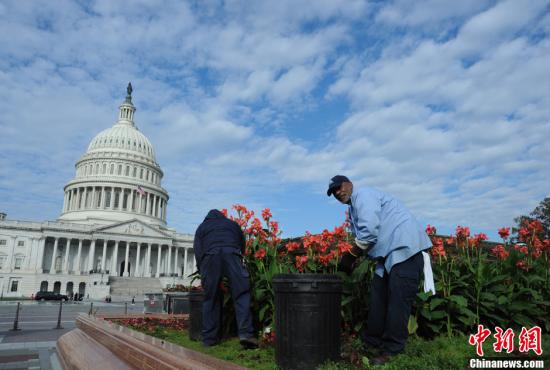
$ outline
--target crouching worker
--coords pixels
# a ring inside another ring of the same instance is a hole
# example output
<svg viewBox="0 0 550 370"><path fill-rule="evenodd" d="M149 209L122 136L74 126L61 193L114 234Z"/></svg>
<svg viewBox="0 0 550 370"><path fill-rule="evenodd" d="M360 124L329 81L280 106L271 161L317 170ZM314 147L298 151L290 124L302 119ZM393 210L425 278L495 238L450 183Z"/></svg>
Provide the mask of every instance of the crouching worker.
<svg viewBox="0 0 550 370"><path fill-rule="evenodd" d="M236 315L240 343L246 348L258 348L258 342L254 337L254 333L250 308L251 301L249 275L243 263L243 255L245 248L245 238L240 226L235 222L225 217L220 211L214 209L209 211L206 217L196 230L193 246L197 265L200 273L202 285L204 292L204 299L202 309L202 340L204 346L212 346L218 344L220 340L221 314L223 295L219 288L222 277L228 277L231 288L231 293Z"/></svg>
<svg viewBox="0 0 550 370"><path fill-rule="evenodd" d="M410 211L396 198L374 189L366 187L356 188L347 177L339 175L331 179L327 192L328 196L333 195L339 201L348 206L350 224L357 246L342 256L339 267L341 271L352 273L357 256L364 255L377 262L370 290L369 310L366 329L361 335L367 351L379 354L372 359L372 363L378 365L385 363L393 356L404 350L408 334L407 326L412 306L416 296L423 268L426 282L425 289L433 290L433 280L429 258L423 251L431 247L431 241Z"/></svg>

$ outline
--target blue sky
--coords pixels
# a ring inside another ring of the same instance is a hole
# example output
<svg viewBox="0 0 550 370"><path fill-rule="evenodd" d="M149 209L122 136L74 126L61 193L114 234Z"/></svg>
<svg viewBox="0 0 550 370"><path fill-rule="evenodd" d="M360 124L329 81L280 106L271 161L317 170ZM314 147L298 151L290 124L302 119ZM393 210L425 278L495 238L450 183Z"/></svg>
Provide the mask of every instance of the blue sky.
<svg viewBox="0 0 550 370"><path fill-rule="evenodd" d="M325 194L327 182L335 174L346 174L357 185L369 185L399 197L424 224L436 225L440 232L449 232L461 224L496 239L496 228L513 224L513 217L529 212L550 193L550 66L550 6L548 1L297 1L82 1L0 1L0 208L10 219L55 220L61 212L64 184L74 176L74 165L95 135L114 123L129 80L133 83L137 126L151 140L164 173L163 185L170 194L168 221L181 232L192 233L210 208L226 208L238 202L258 211L268 206L287 237L321 231L341 223L345 208Z"/></svg>

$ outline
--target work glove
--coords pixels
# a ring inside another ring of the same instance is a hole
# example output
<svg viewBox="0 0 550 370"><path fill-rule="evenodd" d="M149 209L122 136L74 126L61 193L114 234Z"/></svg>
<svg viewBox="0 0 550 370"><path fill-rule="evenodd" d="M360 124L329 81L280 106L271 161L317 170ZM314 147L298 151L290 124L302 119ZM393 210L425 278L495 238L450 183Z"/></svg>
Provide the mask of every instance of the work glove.
<svg viewBox="0 0 550 370"><path fill-rule="evenodd" d="M345 252L342 256L338 265L338 271L344 272L349 275L351 274L355 267L355 264L357 257L353 256L350 252Z"/></svg>
<svg viewBox="0 0 550 370"><path fill-rule="evenodd" d="M362 256L363 252L359 247L354 246L351 250L343 254L339 263L338 267L338 271L344 272L348 275L352 273L356 265L356 261L358 257Z"/></svg>

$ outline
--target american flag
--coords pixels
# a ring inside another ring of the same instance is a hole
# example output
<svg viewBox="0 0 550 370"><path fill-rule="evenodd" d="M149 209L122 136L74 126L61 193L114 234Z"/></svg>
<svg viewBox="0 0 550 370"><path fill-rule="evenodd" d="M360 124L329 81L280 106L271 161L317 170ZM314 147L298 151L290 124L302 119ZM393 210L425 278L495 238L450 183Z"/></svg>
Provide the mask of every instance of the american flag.
<svg viewBox="0 0 550 370"><path fill-rule="evenodd" d="M145 192L141 187L142 186L138 186L137 189L137 191L140 195L145 196L146 193Z"/></svg>

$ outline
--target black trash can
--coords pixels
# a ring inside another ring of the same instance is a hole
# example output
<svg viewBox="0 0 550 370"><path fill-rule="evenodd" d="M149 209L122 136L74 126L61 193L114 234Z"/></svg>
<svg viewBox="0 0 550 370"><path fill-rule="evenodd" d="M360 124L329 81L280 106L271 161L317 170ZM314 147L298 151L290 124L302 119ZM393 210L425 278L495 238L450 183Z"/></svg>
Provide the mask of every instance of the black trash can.
<svg viewBox="0 0 550 370"><path fill-rule="evenodd" d="M279 274L274 276L273 281L275 296L275 320L276 338L275 345L276 363L281 369L304 370L314 369L327 360L340 361L341 304L342 281L338 275L318 274Z"/></svg>
<svg viewBox="0 0 550 370"><path fill-rule="evenodd" d="M189 292L179 292L179 293L171 295L169 313L176 314L190 314L190 309Z"/></svg>
<svg viewBox="0 0 550 370"><path fill-rule="evenodd" d="M194 341L201 341L202 323L202 306L204 295L202 291L193 291L189 293L190 314L189 319L189 338Z"/></svg>

